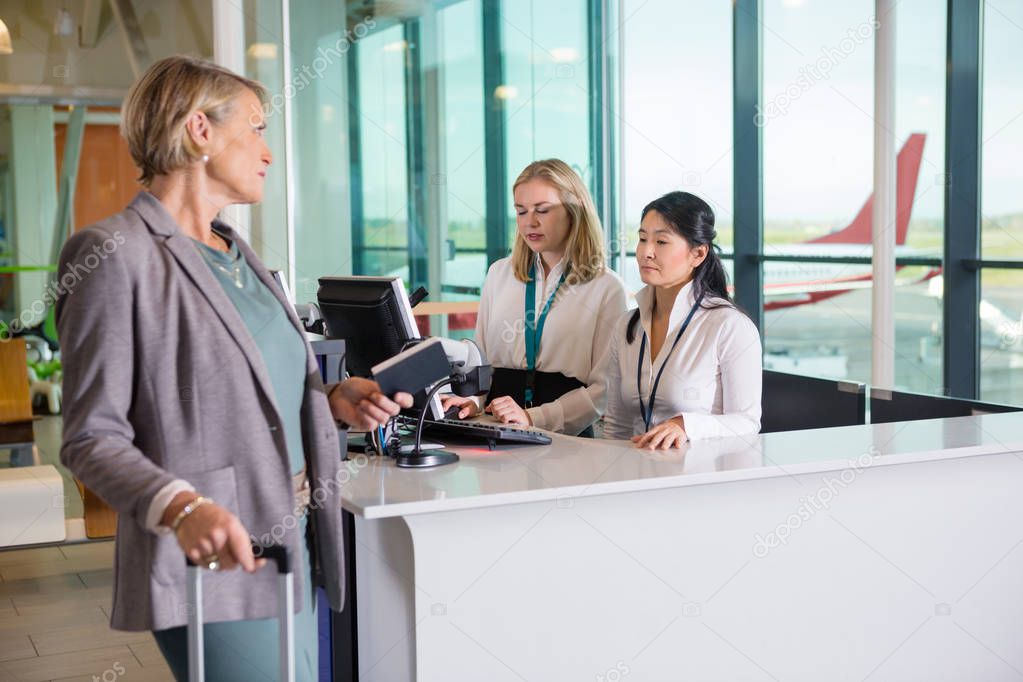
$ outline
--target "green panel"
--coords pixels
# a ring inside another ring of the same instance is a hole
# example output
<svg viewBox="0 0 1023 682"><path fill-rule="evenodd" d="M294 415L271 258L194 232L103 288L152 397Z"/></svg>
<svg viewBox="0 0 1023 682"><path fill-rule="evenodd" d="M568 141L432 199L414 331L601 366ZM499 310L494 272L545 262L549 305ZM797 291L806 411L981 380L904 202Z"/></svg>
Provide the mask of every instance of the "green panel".
<svg viewBox="0 0 1023 682"><path fill-rule="evenodd" d="M10 118L9 167L12 184L12 223L7 227L11 248L17 255L16 266L49 266L53 248L53 230L57 215L56 177L53 109L49 106L23 105L9 105ZM18 272L15 282L14 312L24 326L31 326L43 319L48 306L43 296L50 274L44 270Z"/></svg>

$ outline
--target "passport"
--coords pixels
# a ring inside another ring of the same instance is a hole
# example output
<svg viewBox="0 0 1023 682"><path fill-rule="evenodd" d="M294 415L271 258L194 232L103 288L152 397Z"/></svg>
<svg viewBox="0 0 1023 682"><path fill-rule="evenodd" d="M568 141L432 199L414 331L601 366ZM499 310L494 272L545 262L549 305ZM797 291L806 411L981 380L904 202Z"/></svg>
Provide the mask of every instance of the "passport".
<svg viewBox="0 0 1023 682"><path fill-rule="evenodd" d="M382 393L389 397L398 391L414 394L429 387L450 375L450 366L440 338L430 338L372 367L373 378L380 386Z"/></svg>

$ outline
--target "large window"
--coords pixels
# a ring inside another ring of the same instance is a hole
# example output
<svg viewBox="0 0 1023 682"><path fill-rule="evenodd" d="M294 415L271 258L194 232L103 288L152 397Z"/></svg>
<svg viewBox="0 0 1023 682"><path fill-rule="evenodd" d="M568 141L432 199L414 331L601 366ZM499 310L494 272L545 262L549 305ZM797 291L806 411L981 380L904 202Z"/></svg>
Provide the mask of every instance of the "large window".
<svg viewBox="0 0 1023 682"><path fill-rule="evenodd" d="M862 1L826 5L766 0L764 16L764 95L758 122L764 129L765 367L868 382L871 375L871 252L874 114L874 2ZM896 137L901 213L895 226L898 256L940 256L942 251L944 182L944 7L919 0L908 0L898 5L896 69ZM895 387L924 392L942 391L940 286L931 281L940 273L937 261L931 265L898 267L896 294Z"/></svg>
<svg viewBox="0 0 1023 682"><path fill-rule="evenodd" d="M870 0L839 3L763 0L760 6L762 97L755 122L762 132L763 262L732 263L733 209L743 201L733 190L735 147L751 140L733 141L735 3L620 0L614 2L438 0L414 5L378 5L366 35L355 41L348 64L345 107L352 221L350 270L359 274L400 274L410 285L427 284L431 301L476 301L489 262L507 254L515 232L510 186L524 165L537 158L560 157L575 167L610 212L605 229L615 250L623 243L627 259L617 265L631 292L642 286L633 259L641 207L664 192L680 189L702 196L714 207L728 268L763 268L765 366L779 370L869 382L876 339L872 325L872 221L875 49L879 19ZM945 244L946 156L947 3L904 0L896 4L895 123L897 186L895 321L895 388L926 393L945 393L943 262ZM1023 33L1023 11L1006 2L984 3L982 257L1007 262L1023 258L1023 208L1017 191L1016 150L1023 146L1023 94L1019 80L1023 62L1015 47ZM1019 368L1023 363L1023 296L1012 263L984 264L979 312L982 398L1023 402ZM472 314L432 319L434 333L471 334ZM621 95L609 107L593 64L604 64L607 92ZM347 26L370 14L356 5Z"/></svg>
<svg viewBox="0 0 1023 682"><path fill-rule="evenodd" d="M394 24L361 40L358 44L358 103L357 118L361 199L361 218L352 228L361 231L354 254L355 274L377 275L394 274L408 275L408 222L410 205L407 166L406 90L405 85L408 55L404 29L401 24Z"/></svg>
<svg viewBox="0 0 1023 682"><path fill-rule="evenodd" d="M351 142L348 133L345 56L349 54L352 42L367 34L365 27L358 23L346 26L344 10L339 3L291 3L291 87L282 95L291 97L293 156L291 179L293 186L289 201L293 201L295 292L297 302L314 301L319 277L327 275L343 275L352 273L350 187L351 178L346 160Z"/></svg>
<svg viewBox="0 0 1023 682"><path fill-rule="evenodd" d="M523 0L515 3L505 3L501 16L501 28L505 81L502 91L496 95L505 99L507 175L510 184L528 163L538 159L557 157L569 164L588 182L593 178L589 148L588 116L590 107L587 74L587 3L575 1L550 2ZM508 201L509 228L514 229L514 213Z"/></svg>
<svg viewBox="0 0 1023 682"><path fill-rule="evenodd" d="M764 253L768 255L870 255L869 232L841 240L840 244L817 244L813 241L849 226L870 194L872 171L872 106L873 3L867 0L825 6L768 0L764 8L763 103L758 123L763 127L764 173ZM765 366L783 371L864 380L870 377L870 265L767 261L764 266L765 298ZM847 280L850 288L831 293L832 282Z"/></svg>
<svg viewBox="0 0 1023 682"><path fill-rule="evenodd" d="M896 346L895 351L895 381L898 388L924 393L943 394L944 390L942 329L943 325L941 261L944 246L945 150L946 7L931 0L903 0L897 5L895 133L896 143L902 151L897 170L903 182L910 182L916 167L914 191L908 194L905 237L895 251L897 256L935 258L931 265L899 266L896 276L895 303ZM919 163L915 162L916 143L922 144Z"/></svg>
<svg viewBox="0 0 1023 682"><path fill-rule="evenodd" d="M985 2L984 17L982 167L982 254L984 258L998 260L1023 260L1023 194L1020 190L1019 152L1023 147L1023 58L1019 48L1023 35L1023 4L1008 2ZM1023 403L1023 270L984 268L981 281L980 338L981 398L995 402Z"/></svg>
<svg viewBox="0 0 1023 682"><path fill-rule="evenodd" d="M730 4L711 0L683 3L667 0L623 0L624 38L624 93L621 118L615 122L625 148L622 169L624 184L620 225L628 253L623 272L630 294L642 287L634 256L641 210L650 201L670 191L685 190L705 199L715 211L718 240L725 252L731 252L733 195L732 190L732 16Z"/></svg>
<svg viewBox="0 0 1023 682"><path fill-rule="evenodd" d="M580 1L552 3L525 2L502 6L477 0L425 3L414 15L375 16L372 33L355 43L353 78L350 84L353 140L352 156L353 270L356 274L396 274L411 284L428 284L431 301L477 300L490 260L506 255L515 230L510 184L526 164L537 158L560 157L592 184L595 180L590 150L590 101L586 61L588 28L587 3ZM465 333L472 323L463 316L445 328L445 320L434 319L434 332ZM505 162L500 173L487 172L494 145ZM503 212L498 235L487 229L487 217L491 211ZM488 121L486 113L497 102L502 115ZM487 73L499 75L498 84L488 88ZM490 39L485 36L485 26L497 27Z"/></svg>
<svg viewBox="0 0 1023 682"><path fill-rule="evenodd" d="M435 175L430 188L440 194L444 219L440 222L446 226L446 251L443 255L442 292L445 300L477 299L481 280L486 271L486 191L484 113L484 84L483 80L481 6L480 0L466 0L445 8L439 12L439 60L436 67L441 84L442 142L441 172Z"/></svg>
<svg viewBox="0 0 1023 682"><path fill-rule="evenodd" d="M270 269L279 269L293 279L295 301L303 303L315 300L319 276L350 274L352 256L349 223L348 165L342 161L347 155L344 86L344 57L352 39L365 32L346 30L342 8L331 3L292 3L290 17L291 41L285 40L281 3L274 0L247 0L244 4L245 74L262 82L268 89L266 139L273 155L261 202L251 207L251 244ZM285 145L290 131L292 145ZM293 231L289 235L288 224L293 221Z"/></svg>

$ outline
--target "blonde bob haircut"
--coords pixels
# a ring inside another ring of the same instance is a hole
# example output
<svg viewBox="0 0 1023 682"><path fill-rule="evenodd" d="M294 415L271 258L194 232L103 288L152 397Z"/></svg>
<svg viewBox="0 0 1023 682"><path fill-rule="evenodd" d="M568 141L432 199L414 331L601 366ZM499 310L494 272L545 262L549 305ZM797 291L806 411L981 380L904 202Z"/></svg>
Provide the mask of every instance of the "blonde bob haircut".
<svg viewBox="0 0 1023 682"><path fill-rule="evenodd" d="M196 111L202 111L213 124L223 123L231 113L235 98L246 89L252 91L264 103L266 99L266 89L260 83L240 76L218 65L202 60L180 55L166 58L154 63L132 86L122 106L120 130L128 145L131 156L141 171L139 179L142 185L149 187L154 177L182 169L199 159L201 155L186 130L187 119Z"/></svg>
<svg viewBox="0 0 1023 682"><path fill-rule="evenodd" d="M588 282L606 270L606 258L602 228L592 199L585 185L577 173L563 161L558 159L532 161L520 174L513 185L513 191L526 182L536 179L544 181L557 191L568 216L569 228L566 252L566 279L570 284ZM519 281L528 282L530 269L535 257L520 233L517 230L512 252L512 263L515 276Z"/></svg>

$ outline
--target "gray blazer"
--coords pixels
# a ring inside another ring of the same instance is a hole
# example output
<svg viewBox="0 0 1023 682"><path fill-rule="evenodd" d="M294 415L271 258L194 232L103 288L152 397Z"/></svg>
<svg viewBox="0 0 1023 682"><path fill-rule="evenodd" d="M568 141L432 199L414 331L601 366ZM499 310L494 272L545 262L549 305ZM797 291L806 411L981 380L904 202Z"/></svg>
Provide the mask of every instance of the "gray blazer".
<svg viewBox="0 0 1023 682"><path fill-rule="evenodd" d="M111 627L124 630L159 630L187 623L184 556L173 534L157 535L144 529L145 519L152 497L168 482L181 477L236 515L255 538L281 538L298 558L301 547L283 429L267 372L251 335L191 239L184 235L157 199L144 190L120 213L74 234L61 250L56 315L63 360L64 426L61 461L87 486L118 511ZM311 518L315 536L313 559L324 576L332 608L342 608L344 579L340 487L349 474L340 461L338 432L328 405L315 359L307 343L306 389L301 409L302 436L314 503ZM204 615L208 622L273 617L277 612L274 569L268 567L251 576L239 570L206 574ZM251 248L224 224L217 227L234 240L260 279L273 291L297 328L302 329L293 309ZM295 606L300 608L308 577L295 572Z"/></svg>

